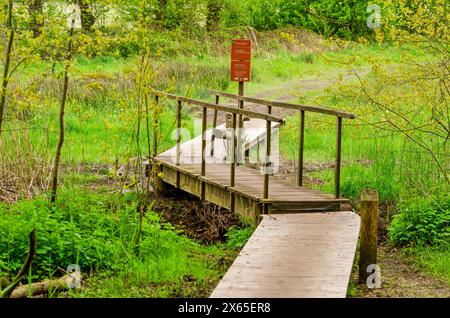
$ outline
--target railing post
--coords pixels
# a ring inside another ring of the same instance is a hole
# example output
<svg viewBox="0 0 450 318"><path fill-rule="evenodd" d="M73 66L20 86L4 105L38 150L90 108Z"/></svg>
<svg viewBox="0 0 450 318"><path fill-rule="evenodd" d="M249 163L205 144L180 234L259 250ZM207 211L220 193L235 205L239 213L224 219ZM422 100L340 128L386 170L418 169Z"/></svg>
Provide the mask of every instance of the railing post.
<svg viewBox="0 0 450 318"><path fill-rule="evenodd" d="M336 149L336 161L335 166L336 164L335 177L335 198L339 198L340 196L340 184L341 154L342 132L342 117L337 117L337 128Z"/></svg>
<svg viewBox="0 0 450 318"><path fill-rule="evenodd" d="M235 180L236 158L236 134L237 118L236 113L233 113L232 118L232 128L230 136L231 140L230 144L231 146L230 153L231 153L230 157L231 161L230 181L230 185L233 189L235 186ZM230 210L231 212L235 212L235 192L232 191L230 194L231 195Z"/></svg>
<svg viewBox="0 0 450 318"><path fill-rule="evenodd" d="M269 180L272 167L271 156L271 123L268 119L266 122L266 151L265 155L266 155L264 166L265 164L264 175L264 182L263 195L263 199L268 199L269 195ZM269 212L268 204L264 204L264 214L268 214ZM268 105L268 114L272 114L272 107Z"/></svg>
<svg viewBox="0 0 450 318"><path fill-rule="evenodd" d="M301 187L303 186L303 174L304 154L304 139L305 119L305 111L301 109L300 114L299 137L299 144L298 165L298 186Z"/></svg>
<svg viewBox="0 0 450 318"><path fill-rule="evenodd" d="M155 96L155 100L156 106L153 115L153 157L155 157L157 156L158 144L158 111L159 99L159 95L156 94Z"/></svg>
<svg viewBox="0 0 450 318"><path fill-rule="evenodd" d="M206 135L205 135L207 123L207 108L203 106L202 119L202 140L201 153L202 151L201 158L201 175L203 178L206 174L206 160L205 156L206 146ZM205 201L205 188L206 184L202 179L201 190L201 199Z"/></svg>
<svg viewBox="0 0 450 318"><path fill-rule="evenodd" d="M217 125L218 114L218 110L214 110L213 125L213 129L211 137L211 141L210 150L211 148L210 154L212 158L214 155L214 150L215 136L214 132ZM219 103L219 95L216 95L215 104L218 105Z"/></svg>
<svg viewBox="0 0 450 318"><path fill-rule="evenodd" d="M176 142L176 165L179 166L181 162L180 158L181 154L181 122L182 118L181 114L182 108L182 102L179 100L177 104L177 123Z"/></svg>
<svg viewBox="0 0 450 318"><path fill-rule="evenodd" d="M241 157L243 144L242 139L243 125L244 127L243 120L243 116L239 113L238 120L237 141L237 153L238 165L242 163L243 161ZM238 95L240 96L244 96L244 82L239 82ZM244 101L242 100L238 100L238 108L240 109L244 109Z"/></svg>
<svg viewBox="0 0 450 318"><path fill-rule="evenodd" d="M182 108L182 103L179 99L177 105L177 123L176 144L176 164L178 167L181 163L181 135L181 122L182 118L181 114ZM177 174L176 185L177 188L180 188L180 180L181 174L180 176L180 171L177 170Z"/></svg>

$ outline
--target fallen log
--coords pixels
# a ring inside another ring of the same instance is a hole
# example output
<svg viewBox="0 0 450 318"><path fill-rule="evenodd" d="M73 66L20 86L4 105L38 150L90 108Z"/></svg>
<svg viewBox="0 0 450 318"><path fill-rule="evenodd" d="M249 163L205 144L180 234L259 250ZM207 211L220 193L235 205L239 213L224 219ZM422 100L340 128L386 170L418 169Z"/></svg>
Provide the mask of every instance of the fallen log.
<svg viewBox="0 0 450 318"><path fill-rule="evenodd" d="M11 294L9 298L24 298L37 296L41 295L46 294L51 291L61 291L69 289L69 284L73 281L74 277L70 275L66 275L58 279L51 280L47 280L40 282L30 284L32 285L27 284L18 286Z"/></svg>

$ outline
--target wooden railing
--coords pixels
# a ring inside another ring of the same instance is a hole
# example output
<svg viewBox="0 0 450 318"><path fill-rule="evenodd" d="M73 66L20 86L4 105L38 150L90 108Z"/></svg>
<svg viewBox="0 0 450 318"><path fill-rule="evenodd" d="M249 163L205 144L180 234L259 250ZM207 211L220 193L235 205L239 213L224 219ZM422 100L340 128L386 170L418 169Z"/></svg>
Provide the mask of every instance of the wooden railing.
<svg viewBox="0 0 450 318"><path fill-rule="evenodd" d="M342 118L353 119L357 117L353 114L338 110L320 107L302 105L278 102L226 93L224 92L211 90L209 93L216 96L216 103L218 104L220 97L223 97L236 100L241 104L245 102L267 106L268 114L271 114L273 107L295 110L299 111L299 142L298 165L298 171L297 182L299 187L303 186L304 147L305 129L305 113L309 112L335 116L337 120L336 143L335 174L335 184L334 186L335 198L340 198L341 159L342 137ZM270 154L270 138L266 142ZM267 131L270 132L271 127L270 122L267 126Z"/></svg>
<svg viewBox="0 0 450 318"><path fill-rule="evenodd" d="M270 142L271 138L271 122L284 123L284 119L271 115L271 111L266 114L229 106L219 105L219 99L217 96L215 104L163 92L155 91L154 95L157 105L162 97L177 101L177 113L176 158L176 165L179 166L181 162L180 157L181 133L180 135L181 121L181 113L183 104L202 107L202 143L201 150L202 154L201 163L201 176L205 178L206 172L206 159L205 157L206 143L205 133L207 128L207 109L214 109L214 118L213 127L216 127L218 111L232 114L232 122L231 126L232 130L231 138L230 161L230 187L235 188L236 172L236 141L237 115L265 120L267 124L266 137L266 153L266 159L264 163L266 168L264 172L264 178L263 199L268 199L269 193L269 167L273 166L270 160L271 148ZM157 156L158 124L159 111L156 111L154 115L154 129L153 133L154 151L154 156ZM235 193L231 191L231 211L234 212L235 208ZM201 199L205 200L205 182L202 178ZM179 184L179 176L177 173L177 184Z"/></svg>

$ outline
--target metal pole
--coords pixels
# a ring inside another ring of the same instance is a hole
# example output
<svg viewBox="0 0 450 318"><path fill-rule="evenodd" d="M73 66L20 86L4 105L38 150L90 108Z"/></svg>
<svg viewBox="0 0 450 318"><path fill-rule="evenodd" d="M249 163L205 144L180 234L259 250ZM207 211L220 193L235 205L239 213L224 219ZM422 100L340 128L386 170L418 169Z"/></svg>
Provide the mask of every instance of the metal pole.
<svg viewBox="0 0 450 318"><path fill-rule="evenodd" d="M335 198L339 198L340 196L340 184L341 154L342 129L342 117L337 117L337 129L336 150L336 161L335 182Z"/></svg>
<svg viewBox="0 0 450 318"><path fill-rule="evenodd" d="M298 186L301 187L303 186L303 173L304 153L304 141L305 111L301 109L300 113L300 117L299 136L299 146L298 167Z"/></svg>

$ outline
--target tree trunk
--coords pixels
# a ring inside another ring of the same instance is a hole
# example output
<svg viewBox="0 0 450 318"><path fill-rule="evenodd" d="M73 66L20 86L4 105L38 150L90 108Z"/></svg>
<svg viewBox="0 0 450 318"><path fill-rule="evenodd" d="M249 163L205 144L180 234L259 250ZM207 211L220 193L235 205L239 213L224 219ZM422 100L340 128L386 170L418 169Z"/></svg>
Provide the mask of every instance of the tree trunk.
<svg viewBox="0 0 450 318"><path fill-rule="evenodd" d="M9 76L10 76L9 72L11 60L12 48L14 43L15 31L13 27L12 19L13 11L13 0L8 0L8 12L7 21L6 25L10 32L7 46L6 51L5 62L3 72L2 84L0 98L0 135L1 137L4 117L4 114L6 103L7 90L9 82Z"/></svg>
<svg viewBox="0 0 450 318"><path fill-rule="evenodd" d="M37 17L39 16L43 16L43 0L32 0L29 5L29 9L31 17L31 26L33 30L33 35L36 39L41 33L41 29L43 26L43 21L42 21Z"/></svg>
<svg viewBox="0 0 450 318"><path fill-rule="evenodd" d="M222 4L220 0L209 0L207 6L207 16L206 27L208 32L210 32L216 30L219 25L220 21L220 13L222 9Z"/></svg>
<svg viewBox="0 0 450 318"><path fill-rule="evenodd" d="M67 102L68 84L69 80L68 76L69 70L69 64L72 58L73 48L73 42L74 28L70 28L69 41L67 53L67 56L65 60L66 64L64 72L63 92L61 98L59 120L59 137L53 168L51 182L51 203L55 203L56 201L58 181L58 175L62 149L64 141L65 133L64 119L66 102Z"/></svg>
<svg viewBox="0 0 450 318"><path fill-rule="evenodd" d="M79 8L80 6L81 21L82 27L84 31L91 31L96 21L96 19L92 12L91 7L89 3L89 1L83 0L78 0Z"/></svg>
<svg viewBox="0 0 450 318"><path fill-rule="evenodd" d="M159 6L157 10L155 15L155 19L160 26L164 17L164 13L167 5L167 0L159 0Z"/></svg>

